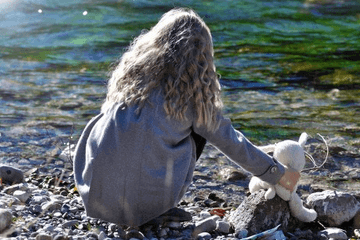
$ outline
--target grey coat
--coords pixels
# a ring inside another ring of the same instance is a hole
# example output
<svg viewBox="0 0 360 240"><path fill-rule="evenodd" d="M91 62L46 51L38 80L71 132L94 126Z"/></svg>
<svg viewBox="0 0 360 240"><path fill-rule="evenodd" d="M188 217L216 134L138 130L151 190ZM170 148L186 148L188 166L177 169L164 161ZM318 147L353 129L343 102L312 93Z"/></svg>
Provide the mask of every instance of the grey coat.
<svg viewBox="0 0 360 240"><path fill-rule="evenodd" d="M127 106L122 103L115 104L111 109L94 117L86 126L80 138L75 151L74 166L75 179L77 188L83 200L87 214L92 217L98 218L122 225L139 226L158 216L177 205L191 183L196 160L196 149L194 140L191 136L192 131L203 137L244 169L258 176L263 180L273 184L277 183L284 173L284 168L269 156L254 146L238 131L233 128L229 119L219 115L220 126L218 130L214 132L209 131L202 127L196 127L194 108L190 105L186 113L186 120L180 121L169 118L163 108L164 98L161 91L156 91L150 97L150 103L146 103L139 114L134 113L137 106Z"/></svg>

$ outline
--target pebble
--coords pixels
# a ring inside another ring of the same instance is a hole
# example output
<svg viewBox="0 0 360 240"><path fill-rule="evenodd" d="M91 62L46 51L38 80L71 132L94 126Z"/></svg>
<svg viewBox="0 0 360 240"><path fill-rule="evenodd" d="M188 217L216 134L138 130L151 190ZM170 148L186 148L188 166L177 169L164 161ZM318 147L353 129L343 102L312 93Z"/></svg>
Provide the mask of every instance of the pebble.
<svg viewBox="0 0 360 240"><path fill-rule="evenodd" d="M319 236L324 236L328 239L345 240L349 239L348 238L345 231L343 229L337 228L328 228L324 230L323 230L318 233Z"/></svg>
<svg viewBox="0 0 360 240"><path fill-rule="evenodd" d="M195 223L195 227L193 232L193 236L195 237L198 236L199 233L204 232L210 232L215 230L216 228L216 221L214 217L210 217Z"/></svg>
<svg viewBox="0 0 360 240"><path fill-rule="evenodd" d="M208 211L201 211L200 214L200 218L205 219L212 216L211 215Z"/></svg>
<svg viewBox="0 0 360 240"><path fill-rule="evenodd" d="M216 221L216 230L224 234L228 234L230 230L230 224L228 222L222 221Z"/></svg>
<svg viewBox="0 0 360 240"><path fill-rule="evenodd" d="M1 232L6 229L6 228L10 226L12 218L12 215L10 211L5 209L0 209L0 232Z"/></svg>
<svg viewBox="0 0 360 240"><path fill-rule="evenodd" d="M20 190L16 190L13 194L13 196L18 198L22 203L24 203L28 200L31 195L31 192L27 191Z"/></svg>
<svg viewBox="0 0 360 240"><path fill-rule="evenodd" d="M212 238L211 234L207 232L201 232L203 233L199 233L197 237L198 240L208 240Z"/></svg>
<svg viewBox="0 0 360 240"><path fill-rule="evenodd" d="M165 226L172 229L181 229L182 226L180 222L168 222L164 224L166 225Z"/></svg>
<svg viewBox="0 0 360 240"><path fill-rule="evenodd" d="M36 236L36 240L53 240L52 236L45 233L40 233Z"/></svg>

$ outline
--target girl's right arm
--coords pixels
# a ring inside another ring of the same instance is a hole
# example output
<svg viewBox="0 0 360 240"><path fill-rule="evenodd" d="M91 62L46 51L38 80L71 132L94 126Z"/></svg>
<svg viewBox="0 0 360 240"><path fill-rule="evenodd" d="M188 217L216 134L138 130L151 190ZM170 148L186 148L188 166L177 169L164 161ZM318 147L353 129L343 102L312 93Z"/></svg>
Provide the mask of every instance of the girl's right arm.
<svg viewBox="0 0 360 240"><path fill-rule="evenodd" d="M218 120L220 124L218 129L215 131L210 131L204 126L197 126L194 122L193 127L193 131L203 137L217 148L233 161L243 168L264 181L274 185L277 184L285 173L285 167L276 161L269 155L262 151L254 145L240 132L234 129L229 118L225 118L219 113Z"/></svg>

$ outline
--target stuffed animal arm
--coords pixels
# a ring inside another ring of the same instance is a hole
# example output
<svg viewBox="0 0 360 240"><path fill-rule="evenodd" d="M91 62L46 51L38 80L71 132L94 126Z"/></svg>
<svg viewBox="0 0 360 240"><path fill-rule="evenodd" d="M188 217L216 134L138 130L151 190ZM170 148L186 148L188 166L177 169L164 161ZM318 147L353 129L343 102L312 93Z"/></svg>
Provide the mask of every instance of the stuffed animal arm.
<svg viewBox="0 0 360 240"><path fill-rule="evenodd" d="M310 222L314 221L317 217L317 213L312 209L308 209L304 207L302 201L296 192L298 183L296 184L292 192L279 184L272 185L261 180L260 178L253 176L250 181L249 186L250 193L253 193L261 189L267 189L265 196L266 199L271 199L275 197L275 194L279 195L284 201L289 201L289 205L290 209L292 215L301 221L306 222ZM303 149L306 142L308 138L308 136L305 132L301 134L298 142L290 140L286 140L276 144L262 147L259 148L265 152L273 152L274 158L282 164L286 169L299 173L304 168L305 164L305 153Z"/></svg>

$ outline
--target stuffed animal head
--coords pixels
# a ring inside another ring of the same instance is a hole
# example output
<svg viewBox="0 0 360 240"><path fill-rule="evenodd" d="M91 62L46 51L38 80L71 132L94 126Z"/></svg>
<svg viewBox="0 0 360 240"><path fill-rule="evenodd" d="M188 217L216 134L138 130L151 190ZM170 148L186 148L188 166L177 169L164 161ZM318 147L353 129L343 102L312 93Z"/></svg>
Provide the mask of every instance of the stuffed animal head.
<svg viewBox="0 0 360 240"><path fill-rule="evenodd" d="M267 152L272 151L273 151L273 154L274 158L284 165L290 167L299 172L304 168L306 162L305 161L305 152L303 148L308 138L308 134L304 132L301 135L298 142L290 140L286 140L278 143L274 145L267 146L263 150Z"/></svg>

